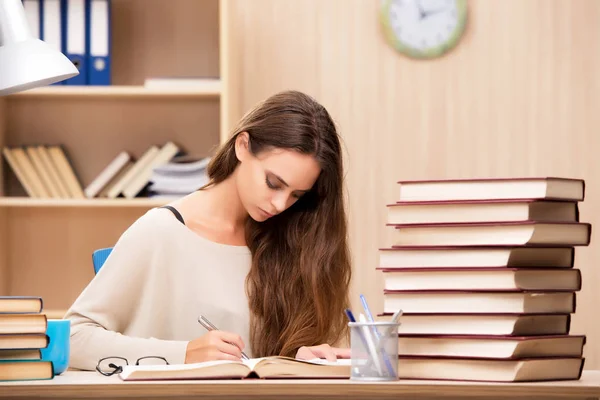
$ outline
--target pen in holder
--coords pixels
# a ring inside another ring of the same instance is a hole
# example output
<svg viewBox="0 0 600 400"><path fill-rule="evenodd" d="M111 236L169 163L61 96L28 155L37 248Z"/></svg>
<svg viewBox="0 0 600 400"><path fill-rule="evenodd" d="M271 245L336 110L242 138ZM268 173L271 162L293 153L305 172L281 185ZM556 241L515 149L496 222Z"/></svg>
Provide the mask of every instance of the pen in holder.
<svg viewBox="0 0 600 400"><path fill-rule="evenodd" d="M398 380L398 375L397 371L398 365L398 328L401 323L395 322L377 322L367 321L361 314L358 321L348 323L350 330L351 364L351 380L376 381L381 381Z"/></svg>

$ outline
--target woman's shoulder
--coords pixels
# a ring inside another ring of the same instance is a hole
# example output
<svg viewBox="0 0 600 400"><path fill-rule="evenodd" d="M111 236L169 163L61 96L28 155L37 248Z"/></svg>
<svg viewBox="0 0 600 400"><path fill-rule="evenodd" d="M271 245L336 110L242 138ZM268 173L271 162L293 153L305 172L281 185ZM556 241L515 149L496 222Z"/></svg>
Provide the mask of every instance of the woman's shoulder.
<svg viewBox="0 0 600 400"><path fill-rule="evenodd" d="M176 224L181 224L170 211L160 207L150 209L136 219L124 233L125 234L138 236L140 235L148 237L160 237L171 236L176 229L181 228Z"/></svg>

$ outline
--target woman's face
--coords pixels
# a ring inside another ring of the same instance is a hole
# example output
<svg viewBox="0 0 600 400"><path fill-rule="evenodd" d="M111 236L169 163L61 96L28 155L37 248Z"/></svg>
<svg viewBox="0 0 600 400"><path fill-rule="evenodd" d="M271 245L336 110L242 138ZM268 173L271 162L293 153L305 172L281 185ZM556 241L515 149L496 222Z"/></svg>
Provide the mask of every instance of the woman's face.
<svg viewBox="0 0 600 400"><path fill-rule="evenodd" d="M242 203L251 218L259 222L264 221L271 217L284 211L297 201L302 195L310 190L318 178L321 169L314 157L290 150L280 149L266 150L255 156L248 150L247 134L239 134L236 143L236 154L240 162L236 176L236 182L239 196Z"/></svg>

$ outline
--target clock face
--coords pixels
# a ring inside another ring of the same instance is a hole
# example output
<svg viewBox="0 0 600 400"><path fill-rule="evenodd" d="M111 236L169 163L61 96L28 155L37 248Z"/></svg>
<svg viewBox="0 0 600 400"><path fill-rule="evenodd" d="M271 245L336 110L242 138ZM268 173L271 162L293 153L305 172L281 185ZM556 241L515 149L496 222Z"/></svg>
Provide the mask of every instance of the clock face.
<svg viewBox="0 0 600 400"><path fill-rule="evenodd" d="M399 51L409 56L417 58L432 58L442 55L455 46L464 31L467 12L466 0L381 0L381 16L383 28L388 41Z"/></svg>

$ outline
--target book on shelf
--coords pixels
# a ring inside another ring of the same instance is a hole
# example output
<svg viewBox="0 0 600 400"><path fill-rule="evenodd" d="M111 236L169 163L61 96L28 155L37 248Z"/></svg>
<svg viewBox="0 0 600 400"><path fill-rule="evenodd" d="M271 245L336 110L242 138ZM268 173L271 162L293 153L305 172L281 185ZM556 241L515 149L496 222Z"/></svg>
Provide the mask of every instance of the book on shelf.
<svg viewBox="0 0 600 400"><path fill-rule="evenodd" d="M408 268L382 269L384 290L482 290L498 290L517 291L521 290L544 291L579 291L582 285L580 269L538 268L521 269L515 268L501 268Z"/></svg>
<svg viewBox="0 0 600 400"><path fill-rule="evenodd" d="M141 167L130 180L126 182L125 186L122 191L122 194L127 198L134 198L148 185L154 168L167 163L180 152L179 146L172 142L166 142L148 162Z"/></svg>
<svg viewBox="0 0 600 400"><path fill-rule="evenodd" d="M551 199L573 201L583 201L585 196L585 180L557 177L515 177L513 178L480 178L433 180L406 180L397 182L399 187L398 201L438 201L504 199Z"/></svg>
<svg viewBox="0 0 600 400"><path fill-rule="evenodd" d="M394 233L393 246L490 246L499 245L522 246L586 246L590 243L591 233L591 224L582 222L555 222L521 221L519 222L480 222L456 224L438 223L427 224L395 225Z"/></svg>
<svg viewBox="0 0 600 400"><path fill-rule="evenodd" d="M111 180L117 176L122 171L131 163L131 155L126 151L121 151L114 159L110 161L85 189L84 192L87 198L93 198L98 196L102 190L110 184Z"/></svg>
<svg viewBox="0 0 600 400"><path fill-rule="evenodd" d="M161 365L125 366L120 374L121 379L126 381L145 380L205 379L219 379L228 378L232 379L257 378L350 378L350 360L339 360L335 362L328 362L324 360L300 360L288 357L274 356L237 361L220 360L189 364Z"/></svg>
<svg viewBox="0 0 600 400"><path fill-rule="evenodd" d="M155 145L151 145L133 164L110 188L106 194L107 198L117 198L125 189L130 181L132 181L136 175L144 169L159 152L159 148Z"/></svg>
<svg viewBox="0 0 600 400"><path fill-rule="evenodd" d="M55 187L54 192L58 192L58 197L63 198L70 198L72 197L67 186L66 181L62 176L55 164L52 160L49 152L46 146L39 145L37 146L30 146L27 148L32 150L31 151L38 154L38 158L42 161L42 165L46 170L50 178L49 184Z"/></svg>
<svg viewBox="0 0 600 400"><path fill-rule="evenodd" d="M424 335L399 335L398 342L398 355L404 356L456 357L473 358L479 357L501 359L515 359L549 357L582 357L586 339L585 335L554 335L532 336L499 336L443 335Z"/></svg>
<svg viewBox="0 0 600 400"><path fill-rule="evenodd" d="M135 164L134 160L129 160L115 175L111 177L109 181L105 185L96 196L99 198L108 198L110 193L111 193L116 185L120 185L121 180L128 174L131 169Z"/></svg>
<svg viewBox="0 0 600 400"><path fill-rule="evenodd" d="M467 247L461 246L397 246L379 249L379 269L388 268L455 268L459 267L480 268L496 267L517 268L521 267L532 268L571 268L574 264L575 253L573 247L536 247L504 246L490 246Z"/></svg>
<svg viewBox="0 0 600 400"><path fill-rule="evenodd" d="M3 147L2 153L8 164L29 197L36 198L84 198L83 190L63 147L58 145L30 145L14 147Z"/></svg>
<svg viewBox="0 0 600 400"><path fill-rule="evenodd" d="M398 374L401 379L419 379L498 382L526 382L560 380L576 380L580 378L586 358L580 357L549 357L522 359L497 359L475 358L441 357L411 356L400 356L398 366Z"/></svg>
<svg viewBox="0 0 600 400"><path fill-rule="evenodd" d="M473 336L481 335L519 336L534 335L565 335L570 332L571 314L503 314L499 313L495 314L486 313L472 314L466 313L462 314L450 313L403 313L398 331L402 335L469 335ZM383 313L378 316L378 321L391 321L392 313Z"/></svg>
<svg viewBox="0 0 600 400"><path fill-rule="evenodd" d="M150 179L150 184L148 190L150 197L167 196L183 196L198 190L209 182L209 178L207 174L207 167L210 161L211 157L204 157L185 155L175 157L168 163L154 167Z"/></svg>
<svg viewBox="0 0 600 400"><path fill-rule="evenodd" d="M530 220L556 222L579 222L579 211L577 202L528 199L501 199L495 200L443 201L407 201L388 204L387 209L387 224L402 224L457 223L480 222L492 218L497 222L513 222Z"/></svg>
<svg viewBox="0 0 600 400"><path fill-rule="evenodd" d="M69 160L63 147L58 145L47 146L47 150L51 159L56 167L66 186L71 198L84 199L85 197L82 186Z"/></svg>
<svg viewBox="0 0 600 400"><path fill-rule="evenodd" d="M122 150L102 168L90 183L83 188L62 146L58 145L4 147L1 152L28 196L34 198L75 198L79 199L123 197L129 199L141 196L147 197L150 192L145 190L155 181L153 195L166 195L173 198L190 193L202 186L206 180L206 168L209 158L203 158L194 162L186 162L172 161L178 157L183 160L188 157L179 146L170 140L163 145L150 145L138 159L134 159L127 150Z"/></svg>
<svg viewBox="0 0 600 400"><path fill-rule="evenodd" d="M30 160L33 165L35 172L38 176L43 186L47 192L47 197L54 198L61 198L61 193L59 189L58 183L54 181L54 175L50 175L50 170L43 160L41 155L36 146L26 146L25 151L27 156Z"/></svg>
<svg viewBox="0 0 600 400"><path fill-rule="evenodd" d="M221 89L221 81L219 77L180 77L159 76L155 77L147 77L144 82L144 87L150 89L174 90L173 89L199 90L218 93Z"/></svg>

